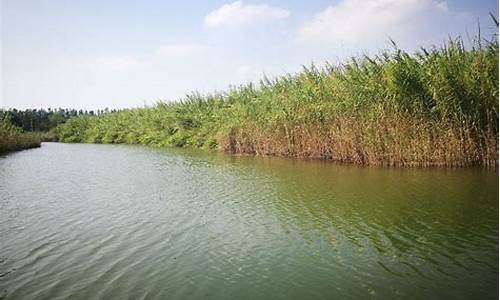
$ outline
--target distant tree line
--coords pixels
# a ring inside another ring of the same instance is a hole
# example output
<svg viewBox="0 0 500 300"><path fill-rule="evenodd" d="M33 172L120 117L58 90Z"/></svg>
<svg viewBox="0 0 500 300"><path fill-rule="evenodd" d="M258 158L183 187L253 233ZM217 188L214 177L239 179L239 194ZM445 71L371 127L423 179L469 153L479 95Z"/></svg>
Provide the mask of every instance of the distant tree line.
<svg viewBox="0 0 500 300"><path fill-rule="evenodd" d="M14 108L1 112L7 115L8 118L13 125L20 128L24 131L35 132L45 132L50 130L65 122L70 118L78 116L92 116L104 114L112 111L108 109L96 110L83 110L56 108L58 109L31 109L19 110Z"/></svg>

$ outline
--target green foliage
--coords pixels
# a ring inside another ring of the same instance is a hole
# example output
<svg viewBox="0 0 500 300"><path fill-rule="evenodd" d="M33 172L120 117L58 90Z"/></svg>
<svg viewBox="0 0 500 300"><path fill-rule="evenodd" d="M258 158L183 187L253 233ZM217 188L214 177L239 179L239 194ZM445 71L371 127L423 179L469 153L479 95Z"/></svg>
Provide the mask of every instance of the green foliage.
<svg viewBox="0 0 500 300"><path fill-rule="evenodd" d="M26 132L28 131L35 132L47 132L63 123L68 119L80 115L94 115L108 112L108 110L98 111L89 111L70 109L52 109L28 109L24 110L12 109L5 111L4 113L8 114L12 124Z"/></svg>
<svg viewBox="0 0 500 300"><path fill-rule="evenodd" d="M450 41L441 48L424 49L412 55L398 49L375 56L354 58L344 65L318 68L313 65L294 75L287 75L272 79L264 78L258 86L250 84L231 89L226 92L207 95L193 94L178 102L168 103L159 102L155 107L131 109L94 116L81 116L72 118L58 128L59 138L65 142L122 143L219 149L231 152L320 158L365 164L414 165L441 164L448 165L497 164L498 149L498 42L496 38L486 44L477 42L467 49L460 39Z"/></svg>
<svg viewBox="0 0 500 300"><path fill-rule="evenodd" d="M13 125L10 120L10 116L4 112L0 110L0 154L23 149L38 147L40 146L40 136L35 133L23 133L21 129Z"/></svg>

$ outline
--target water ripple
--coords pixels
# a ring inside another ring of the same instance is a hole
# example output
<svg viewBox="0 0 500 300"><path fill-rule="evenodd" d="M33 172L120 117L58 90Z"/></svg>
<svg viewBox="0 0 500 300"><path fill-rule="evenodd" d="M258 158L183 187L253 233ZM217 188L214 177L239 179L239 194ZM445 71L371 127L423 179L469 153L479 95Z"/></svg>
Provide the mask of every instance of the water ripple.
<svg viewBox="0 0 500 300"><path fill-rule="evenodd" d="M279 159L222 156L197 152L108 145L69 145L48 143L38 150L0 157L0 298L11 299L187 299L270 299L461 298L486 298L496 293L498 286L498 174L471 170L394 170L337 166L329 163L292 161Z"/></svg>

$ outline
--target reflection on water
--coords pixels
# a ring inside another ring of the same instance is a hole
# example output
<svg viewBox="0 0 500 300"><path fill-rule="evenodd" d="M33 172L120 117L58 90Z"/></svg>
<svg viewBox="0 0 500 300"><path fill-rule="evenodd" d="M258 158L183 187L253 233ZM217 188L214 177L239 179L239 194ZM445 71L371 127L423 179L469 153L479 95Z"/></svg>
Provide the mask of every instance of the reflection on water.
<svg viewBox="0 0 500 300"><path fill-rule="evenodd" d="M298 161L272 158L234 157L183 149L162 150L131 146L46 144L42 148L11 154L0 158L0 298L11 299L227 299L385 299L406 297L421 299L477 299L496 298L498 294L498 172L473 169L396 169L364 168L314 161Z"/></svg>

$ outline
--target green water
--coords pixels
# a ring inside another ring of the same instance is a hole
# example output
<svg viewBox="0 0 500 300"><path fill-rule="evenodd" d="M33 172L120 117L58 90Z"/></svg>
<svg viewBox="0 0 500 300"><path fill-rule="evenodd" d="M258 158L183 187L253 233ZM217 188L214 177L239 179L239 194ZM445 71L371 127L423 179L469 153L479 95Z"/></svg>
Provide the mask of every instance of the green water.
<svg viewBox="0 0 500 300"><path fill-rule="evenodd" d="M42 148L19 152L0 157L0 298L9 299L444 299L497 299L498 293L498 172L478 169L395 169L365 168L314 161L300 161L272 158L238 157L184 150L156 149L134 146L88 145L44 143Z"/></svg>

